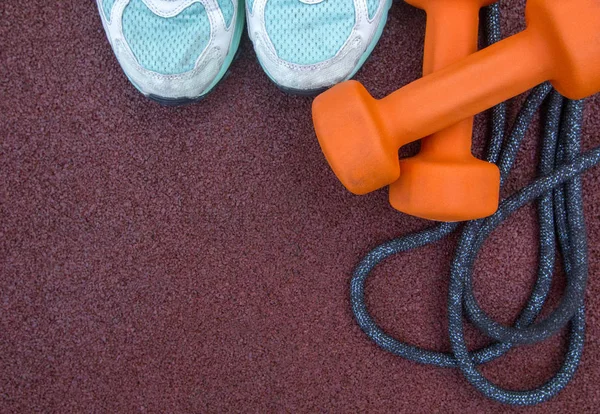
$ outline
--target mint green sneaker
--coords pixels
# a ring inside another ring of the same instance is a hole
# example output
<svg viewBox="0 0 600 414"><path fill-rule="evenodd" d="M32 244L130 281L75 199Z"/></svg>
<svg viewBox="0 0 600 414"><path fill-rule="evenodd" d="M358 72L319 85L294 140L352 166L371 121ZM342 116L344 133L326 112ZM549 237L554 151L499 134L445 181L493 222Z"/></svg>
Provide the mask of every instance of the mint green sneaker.
<svg viewBox="0 0 600 414"><path fill-rule="evenodd" d="M246 0L248 31L259 61L266 73L280 88L294 93L309 94L318 92L350 78L358 71L371 53L381 36L393 0Z"/></svg>
<svg viewBox="0 0 600 414"><path fill-rule="evenodd" d="M177 105L200 99L213 89L226 73L236 54L244 26L244 8L242 0L96 0L108 39L123 70L135 87L146 96L166 105Z"/></svg>

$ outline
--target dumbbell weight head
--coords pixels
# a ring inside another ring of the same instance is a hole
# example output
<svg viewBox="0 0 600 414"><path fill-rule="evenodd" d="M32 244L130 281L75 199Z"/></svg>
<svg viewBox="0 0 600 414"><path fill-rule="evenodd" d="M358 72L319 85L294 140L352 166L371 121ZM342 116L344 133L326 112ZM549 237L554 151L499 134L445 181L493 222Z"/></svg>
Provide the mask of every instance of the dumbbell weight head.
<svg viewBox="0 0 600 414"><path fill-rule="evenodd" d="M497 165L476 158L470 152L470 147L466 147L467 151L460 153L450 147L451 143L471 136L472 122L468 120L451 127L423 141L421 151L416 156L400 160L401 175L398 180L389 186L389 200L392 207L404 213L431 220L451 222L480 219L491 215L498 209L500 184L500 174ZM442 148L431 148L437 144L441 144Z"/></svg>
<svg viewBox="0 0 600 414"><path fill-rule="evenodd" d="M600 90L600 0L529 0L526 7L526 18L529 29L539 35L540 48L547 49L547 58L554 63L550 80L553 86L563 95L571 99L581 99L589 96Z"/></svg>
<svg viewBox="0 0 600 414"><path fill-rule="evenodd" d="M317 97L313 103L313 121L322 150L333 171L345 187L354 194L363 195L397 180L400 174L398 155L398 147L388 133L378 113L377 102L368 92L360 82L348 81L335 86L335 93L325 93Z"/></svg>

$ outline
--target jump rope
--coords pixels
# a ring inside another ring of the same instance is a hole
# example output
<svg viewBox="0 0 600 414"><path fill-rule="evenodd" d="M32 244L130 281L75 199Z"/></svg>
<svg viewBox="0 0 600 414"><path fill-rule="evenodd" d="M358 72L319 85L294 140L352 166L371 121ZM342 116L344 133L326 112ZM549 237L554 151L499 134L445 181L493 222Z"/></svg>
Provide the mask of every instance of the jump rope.
<svg viewBox="0 0 600 414"><path fill-rule="evenodd" d="M502 186L511 171L522 141L536 113L544 103L544 122L542 147L538 178L534 182L502 202L497 212L489 218L465 222L450 270L448 307L451 353L436 352L402 342L386 334L374 321L370 315L365 302L365 282L374 268L389 257L437 242L457 230L461 225L457 223L443 223L426 230L400 237L378 246L365 256L353 272L350 293L353 313L362 330L383 350L415 362L447 368L458 368L472 385L487 397L502 403L521 406L535 405L547 401L564 389L574 376L582 356L585 330L585 314L584 299L588 274L588 257L582 193L581 173L600 163L600 147L581 154L581 131L584 102L564 99L548 82L535 87L525 101L511 129L507 135L506 103L502 103L492 109L492 128L491 139L487 152L487 161L499 165ZM493 320L479 305L474 295L472 283L474 262L486 238L504 221L523 206L537 200L540 231L539 243L540 247L538 275L532 294L514 326L505 326ZM507 390L486 379L478 369L478 365L489 362L503 355L515 346L540 342L560 332L568 323L569 327L568 349L561 369L547 382L536 389L519 391ZM560 251L568 283L561 302L550 315L541 321L537 319L547 299L552 281L557 249ZM495 341L492 345L469 352L465 339L463 320L465 316L484 334ZM501 40L499 5L495 4L485 8L486 43L490 45Z"/></svg>

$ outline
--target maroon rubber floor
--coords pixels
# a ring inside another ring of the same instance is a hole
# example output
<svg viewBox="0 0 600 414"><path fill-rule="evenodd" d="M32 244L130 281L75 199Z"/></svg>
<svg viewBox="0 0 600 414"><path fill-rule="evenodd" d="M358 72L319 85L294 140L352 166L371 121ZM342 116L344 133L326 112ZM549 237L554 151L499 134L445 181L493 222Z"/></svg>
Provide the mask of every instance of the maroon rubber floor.
<svg viewBox="0 0 600 414"><path fill-rule="evenodd" d="M127 81L110 50L93 1L2 0L0 12L0 412L104 412L109 413L264 412L508 412L512 410L482 398L456 371L422 366L388 355L369 342L352 318L348 295L351 270L365 252L391 237L426 227L430 223L397 213L388 206L386 190L364 197L352 196L338 183L322 156L311 127L309 98L289 97L279 91L260 70L247 37L228 78L203 103L181 108L164 108L142 97ZM412 343L440 350L448 349L445 303L454 239L392 259L376 271L368 286L370 306L379 322L391 333ZM513 321L533 283L537 255L535 208L521 210L488 241L477 265L476 289L485 309L506 323ZM585 175L585 194L591 259L586 346L582 365L570 386L554 400L541 407L514 412L597 412L600 398L600 168ZM401 2L394 6L382 40L358 77L378 97L420 76L425 15ZM565 347L564 338L557 337L545 343L522 348L483 369L490 378L508 387L532 387L546 380L559 366ZM539 139L533 127L505 191L508 195L531 180L535 172ZM600 99L593 98L586 107L585 148L600 145ZM504 11L506 33L521 29L523 1L506 1ZM480 152L487 126L486 117L478 117L476 148ZM563 284L558 278L554 303ZM472 333L473 344L482 340Z"/></svg>

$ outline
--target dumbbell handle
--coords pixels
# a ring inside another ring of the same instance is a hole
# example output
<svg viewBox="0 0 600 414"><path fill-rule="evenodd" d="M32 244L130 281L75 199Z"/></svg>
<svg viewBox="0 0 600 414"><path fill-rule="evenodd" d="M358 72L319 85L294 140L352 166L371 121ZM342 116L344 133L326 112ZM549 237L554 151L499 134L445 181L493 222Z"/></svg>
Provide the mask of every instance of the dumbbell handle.
<svg viewBox="0 0 600 414"><path fill-rule="evenodd" d="M531 30L526 30L478 52L450 66L422 78L402 88L383 99L377 101L379 112L387 115L380 119L389 137L395 141L390 144L398 147L451 126L462 120L469 118L519 94L543 82L552 78L551 57L545 53L546 49L543 37Z"/></svg>
<svg viewBox="0 0 600 414"><path fill-rule="evenodd" d="M440 70L476 52L478 43L480 3L476 2L457 2L435 1L427 4L427 24L423 65L423 72L424 76ZM440 155L447 159L454 158L460 158L471 155L473 119L472 116L442 131L436 133L422 140L420 154Z"/></svg>

